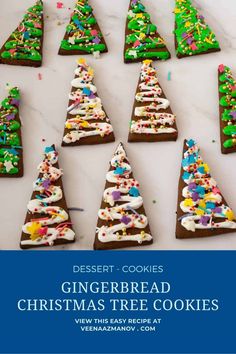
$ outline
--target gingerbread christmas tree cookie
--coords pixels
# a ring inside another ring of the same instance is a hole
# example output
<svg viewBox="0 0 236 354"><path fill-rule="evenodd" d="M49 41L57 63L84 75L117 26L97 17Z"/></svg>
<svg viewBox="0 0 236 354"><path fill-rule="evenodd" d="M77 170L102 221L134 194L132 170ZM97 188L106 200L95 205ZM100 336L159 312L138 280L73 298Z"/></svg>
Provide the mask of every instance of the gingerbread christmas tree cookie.
<svg viewBox="0 0 236 354"><path fill-rule="evenodd" d="M58 162L58 154L53 145L45 148L43 161L38 166L39 175L37 180L33 183L33 193L31 199L27 205L28 211L22 231L20 246L23 249L38 247L59 245L74 242L75 238L75 234L71 227L71 223L63 190L62 179L62 171L59 167Z"/></svg>
<svg viewBox="0 0 236 354"><path fill-rule="evenodd" d="M153 241L143 204L143 199L140 194L138 181L133 177L132 169L127 157L126 153L122 144L120 142L110 162L110 168L106 176L106 182L101 207L98 212L98 220L95 238L94 247L95 250L101 250L112 249L151 244Z"/></svg>
<svg viewBox="0 0 236 354"><path fill-rule="evenodd" d="M18 87L13 88L9 89L8 97L4 99L1 103L0 110L0 177L19 177L23 176L23 157L21 137L21 123L19 115L20 93Z"/></svg>
<svg viewBox="0 0 236 354"><path fill-rule="evenodd" d="M42 64L43 31L43 0L37 0L34 6L30 7L27 11L19 25L12 33L1 49L0 52L0 63L15 65L38 67Z"/></svg>
<svg viewBox="0 0 236 354"><path fill-rule="evenodd" d="M228 205L220 191L215 180L211 176L208 165L203 160L200 154L200 151L195 141L191 139L189 140L185 140L184 144L182 164L179 185L179 191L177 211L176 238L187 238L211 236L234 232L236 231L236 219L232 210Z"/></svg>
<svg viewBox="0 0 236 354"><path fill-rule="evenodd" d="M79 64L75 71L75 78L71 81L72 90L69 96L69 102L62 146L72 146L92 144L99 144L111 142L115 140L112 126L109 119L106 114L101 101L97 94L97 89L93 82L94 72L92 68L86 63L85 59L79 59L77 64Z"/></svg>
<svg viewBox="0 0 236 354"><path fill-rule="evenodd" d="M59 52L60 55L72 55L89 54L93 54L96 58L101 53L108 52L107 47L102 33L95 17L93 13L93 9L89 4L88 0L77 0L73 13L72 13L70 22L66 29L66 32L63 40L62 40Z"/></svg>
<svg viewBox="0 0 236 354"><path fill-rule="evenodd" d="M146 10L144 6L140 0L131 0L130 3L127 18L125 36L124 59L125 63L138 62L146 59L161 60L165 60L170 58L170 53L167 48L164 41L157 31L157 26L151 22L150 14L146 12Z"/></svg>
<svg viewBox="0 0 236 354"><path fill-rule="evenodd" d="M173 114L171 109L169 100L167 100L158 80L157 71L152 66L152 60L145 60L142 64L140 76L136 92L129 133L128 142L150 142L163 141L176 140L178 135L175 116Z"/></svg>
<svg viewBox="0 0 236 354"><path fill-rule="evenodd" d="M205 21L204 18L192 4L191 0L176 0L176 7L174 11L175 15L175 40L176 54L178 58L182 58L191 56L196 55L203 54L220 51L220 47L215 35Z"/></svg>
<svg viewBox="0 0 236 354"><path fill-rule="evenodd" d="M222 63L218 68L219 97L219 103L220 125L221 149L223 154L231 153L236 151L236 82L229 67L225 66Z"/></svg>

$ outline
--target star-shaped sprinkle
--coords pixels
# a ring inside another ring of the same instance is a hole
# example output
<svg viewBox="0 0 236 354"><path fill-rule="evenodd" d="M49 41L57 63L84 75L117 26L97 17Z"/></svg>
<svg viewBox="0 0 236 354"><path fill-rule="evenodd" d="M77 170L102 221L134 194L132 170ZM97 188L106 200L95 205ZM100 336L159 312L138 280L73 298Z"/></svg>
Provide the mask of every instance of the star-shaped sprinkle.
<svg viewBox="0 0 236 354"><path fill-rule="evenodd" d="M5 167L7 172L10 172L13 167L14 169L14 167L11 161L5 161L4 164Z"/></svg>

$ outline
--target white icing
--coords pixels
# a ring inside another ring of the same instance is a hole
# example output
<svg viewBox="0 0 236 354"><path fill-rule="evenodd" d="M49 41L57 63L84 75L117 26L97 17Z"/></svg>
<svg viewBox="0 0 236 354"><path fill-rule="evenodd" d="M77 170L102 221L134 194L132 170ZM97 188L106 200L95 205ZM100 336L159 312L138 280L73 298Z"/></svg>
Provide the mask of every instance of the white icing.
<svg viewBox="0 0 236 354"><path fill-rule="evenodd" d="M69 99L74 102L67 109L68 113L73 117L65 122L65 127L71 131L63 137L63 141L68 144L78 141L81 139L91 136L104 136L112 133L113 129L103 109L101 99L93 94L97 93L97 87L92 82L94 75L93 70L85 63L79 65L75 72L77 76L71 83L73 88L76 88L69 95ZM95 120L99 121L86 124L85 123L91 120Z"/></svg>
<svg viewBox="0 0 236 354"><path fill-rule="evenodd" d="M98 234L98 238L101 242L122 241L134 241L141 243L144 241L151 241L152 236L144 232L133 235L128 235L128 229L133 228L143 229L149 224L146 215L135 213L135 210L139 209L143 204L143 198L139 195L135 196L129 195L129 192L132 187L139 187L139 183L133 178L128 178L132 170L122 145L120 143L111 161L111 166L125 170L122 175L115 173L115 170L109 171L106 176L108 182L115 184L115 186L105 189L103 196L103 200L110 206L98 211L98 217L103 220L107 221L120 220L118 224L110 226L103 226L97 230ZM117 192L119 195L114 199L112 194ZM126 222L121 221L122 217L126 217ZM127 229L127 234L119 233Z"/></svg>
<svg viewBox="0 0 236 354"><path fill-rule="evenodd" d="M151 61L144 61L141 68L141 82L138 87L139 91L137 92L135 97L137 102L141 102L145 104L145 105L139 107L135 107L134 113L135 117L143 117L143 119L133 120L131 122L131 127L130 129L131 133L144 134L161 134L165 133L170 134L176 132L176 129L172 127L175 122L175 117L173 114L165 113L156 113L160 110L165 110L169 107L170 103L166 98L158 97L162 94L162 90L159 85L158 80L157 73L155 69L151 65Z"/></svg>
<svg viewBox="0 0 236 354"><path fill-rule="evenodd" d="M68 133L64 136L63 140L65 143L69 143L78 141L82 138L86 137L99 135L102 136L110 134L113 130L111 124L105 123L88 123L86 127L86 129L91 129L86 131L85 131L83 126L81 124L72 122L71 127L77 129L79 130L73 130Z"/></svg>
<svg viewBox="0 0 236 354"><path fill-rule="evenodd" d="M53 183L60 178L62 174L61 170L53 166L58 160L58 153L54 150L47 153L45 153L45 158L43 162L39 164L38 169L42 176L37 179L33 184L33 190L40 193L39 198L30 200L27 206L29 212L33 214L42 214L46 216L44 217L37 218L28 222L22 226L22 231L27 234L31 235L30 231L33 225L38 224L40 228L44 229L43 235L30 239L21 241L21 245L39 245L46 244L53 245L54 241L59 238L69 240L73 240L75 236L74 231L69 228L65 223L69 218L68 214L63 208L55 206L51 206L48 204L55 203L63 198L62 190L60 186L55 186ZM58 224L58 227L47 227L54 224ZM44 183L48 184L46 189Z"/></svg>
<svg viewBox="0 0 236 354"><path fill-rule="evenodd" d="M183 170L191 174L183 180L187 184L182 191L182 196L187 199L180 202L180 208L186 215L181 216L181 225L188 231L194 232L198 229L216 229L223 228L236 229L236 222L227 218L228 214L232 215L232 210L226 204L222 204L223 198L218 188L215 180L210 176L209 171L204 169L204 172L198 171L198 167L204 166L204 161L200 155L198 146L195 143L193 146L188 148L184 153L184 159L188 159L193 153L196 161L183 165ZM189 190L188 186L191 183L195 183L197 187L204 187L205 191L203 196L199 195L194 201L193 197L193 190ZM206 203L214 203L215 208L211 209ZM224 221L220 221L215 222L216 217L218 219L224 219ZM207 218L204 222L201 218ZM219 209L213 210L216 208L221 208L219 213ZM201 200L202 204L198 204Z"/></svg>
<svg viewBox="0 0 236 354"><path fill-rule="evenodd" d="M49 244L49 246L53 246L55 240L59 239L57 238L62 238L67 240L69 241L73 241L75 236L75 235L74 231L68 228L63 230L63 232L62 232L58 229L54 228L50 228L46 235L35 240L30 240L32 239L20 241L22 245L40 245Z"/></svg>
<svg viewBox="0 0 236 354"><path fill-rule="evenodd" d="M236 223L228 220L220 222L212 222L212 218L208 224L206 225L204 225L200 223L196 223L195 221L199 221L201 217L202 216L195 215L193 216L188 216L184 217L181 221L181 225L187 230L190 231L195 232L196 229L212 229L225 228L236 229ZM220 217L219 215L220 214L214 216Z"/></svg>

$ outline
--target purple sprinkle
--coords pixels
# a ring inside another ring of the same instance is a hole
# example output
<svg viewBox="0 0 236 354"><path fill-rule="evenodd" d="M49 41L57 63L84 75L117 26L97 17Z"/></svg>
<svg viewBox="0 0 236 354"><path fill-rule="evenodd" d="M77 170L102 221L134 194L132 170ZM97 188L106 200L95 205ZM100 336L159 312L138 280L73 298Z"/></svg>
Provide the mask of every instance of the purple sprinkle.
<svg viewBox="0 0 236 354"><path fill-rule="evenodd" d="M42 185L46 191L48 189L51 183L49 179L47 179L43 181Z"/></svg>
<svg viewBox="0 0 236 354"><path fill-rule="evenodd" d="M189 35L185 32L183 33L182 34L183 39L184 38L188 36Z"/></svg>
<svg viewBox="0 0 236 354"><path fill-rule="evenodd" d="M121 192L119 191L114 191L111 193L114 201L115 201L119 200L121 196Z"/></svg>
<svg viewBox="0 0 236 354"><path fill-rule="evenodd" d="M221 207L217 207L213 209L214 214L215 213L217 213L221 214L222 212L222 208Z"/></svg>
<svg viewBox="0 0 236 354"><path fill-rule="evenodd" d="M13 114L15 113L11 114L7 116L6 115L6 120L9 121L14 119L15 118L15 114Z"/></svg>
<svg viewBox="0 0 236 354"><path fill-rule="evenodd" d="M14 97L11 101L11 104L17 106L19 106L20 101L18 99L14 99Z"/></svg>
<svg viewBox="0 0 236 354"><path fill-rule="evenodd" d="M132 5L135 5L138 1L139 0L132 0Z"/></svg>
<svg viewBox="0 0 236 354"><path fill-rule="evenodd" d="M196 192L195 191L192 195L192 198L195 203L198 199L199 201L199 194Z"/></svg>
<svg viewBox="0 0 236 354"><path fill-rule="evenodd" d="M187 44L191 45L193 41L193 40L190 36L187 40Z"/></svg>
<svg viewBox="0 0 236 354"><path fill-rule="evenodd" d="M203 21L204 17L203 15L199 15L199 19L202 19Z"/></svg>
<svg viewBox="0 0 236 354"><path fill-rule="evenodd" d="M96 95L91 91L90 95L88 96L91 100L92 99L96 98Z"/></svg>
<svg viewBox="0 0 236 354"><path fill-rule="evenodd" d="M92 41L93 43L98 44L101 42L100 38L96 36Z"/></svg>
<svg viewBox="0 0 236 354"><path fill-rule="evenodd" d="M190 183L189 182L188 188L189 190L193 190L196 189L197 186L196 183L192 183L194 182Z"/></svg>
<svg viewBox="0 0 236 354"><path fill-rule="evenodd" d="M124 215L125 216L121 216L123 217L119 220L126 225L128 225L130 223L131 219L131 218L128 217Z"/></svg>
<svg viewBox="0 0 236 354"><path fill-rule="evenodd" d="M210 219L210 217L206 215L205 215L201 216L201 217L199 221L203 226L207 226L208 223Z"/></svg>
<svg viewBox="0 0 236 354"><path fill-rule="evenodd" d="M236 111L232 111L229 113L235 120L236 118Z"/></svg>

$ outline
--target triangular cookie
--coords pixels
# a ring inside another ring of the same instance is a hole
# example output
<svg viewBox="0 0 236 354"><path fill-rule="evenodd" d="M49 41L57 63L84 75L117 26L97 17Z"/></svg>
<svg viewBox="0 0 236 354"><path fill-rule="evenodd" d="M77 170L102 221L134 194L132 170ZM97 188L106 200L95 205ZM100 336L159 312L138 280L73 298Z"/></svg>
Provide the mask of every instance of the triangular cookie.
<svg viewBox="0 0 236 354"><path fill-rule="evenodd" d="M38 67L42 65L42 58L43 36L44 25L43 16L43 0L37 0L35 4L28 9L23 19L20 23L18 27L12 33L1 49L0 52L0 63L14 65L27 66Z"/></svg>
<svg viewBox="0 0 236 354"><path fill-rule="evenodd" d="M236 152L236 82L229 67L220 64L218 70L219 99L220 126L221 148L222 153L225 154L229 153Z"/></svg>
<svg viewBox="0 0 236 354"><path fill-rule="evenodd" d="M143 199L140 194L138 181L134 179L131 166L129 162L125 151L122 144L120 142L110 162L110 168L106 176L106 182L102 200L101 207L98 212L98 220L95 238L94 247L95 250L100 250L113 249L151 244L153 241L143 204Z"/></svg>
<svg viewBox="0 0 236 354"><path fill-rule="evenodd" d="M18 87L13 88L9 89L8 97L4 99L1 103L0 110L0 177L19 177L23 176L23 154L21 136L21 123L19 115L20 93Z"/></svg>
<svg viewBox="0 0 236 354"><path fill-rule="evenodd" d="M178 238L187 238L211 236L223 234L232 232L236 232L236 220L233 211L228 205L220 191L215 180L214 180L210 174L208 165L202 159L199 149L194 140L190 139L191 140L185 140L184 145L181 171L179 183L177 213L176 236Z"/></svg>
<svg viewBox="0 0 236 354"><path fill-rule="evenodd" d="M175 116L174 116L170 106L170 102L167 100L158 80L157 71L152 66L152 60L145 60L142 64L140 76L136 92L129 133L128 142L151 142L176 140L178 135Z"/></svg>
<svg viewBox="0 0 236 354"><path fill-rule="evenodd" d="M69 103L67 111L67 116L62 144L62 146L73 146L82 145L99 144L111 142L115 140L112 126L110 121L106 114L101 101L97 94L97 89L93 82L94 72L92 68L86 63L85 59L79 59L79 64L75 71L75 77L72 81L72 90L69 96Z"/></svg>
<svg viewBox="0 0 236 354"><path fill-rule="evenodd" d="M33 185L33 193L27 207L28 211L22 231L20 246L23 249L38 247L59 245L74 242L75 238L75 234L71 227L71 222L64 194L62 182L62 171L59 167L58 162L58 153L55 149L54 145L45 148L43 162L38 166L39 176Z"/></svg>
<svg viewBox="0 0 236 354"><path fill-rule="evenodd" d="M192 4L191 0L176 0L176 6L174 11L175 15L175 42L176 54L178 58L182 58L201 54L205 54L220 51L220 47L215 35L205 21L204 18Z"/></svg>
<svg viewBox="0 0 236 354"><path fill-rule="evenodd" d="M89 4L89 0L77 0L73 13L72 13L70 22L66 29L66 32L63 40L62 40L59 52L60 55L77 55L92 54L96 57L103 53L108 51L104 38L96 19L93 13L93 9Z"/></svg>
<svg viewBox="0 0 236 354"><path fill-rule="evenodd" d="M124 59L124 63L139 62L145 59L164 60L170 58L170 53L167 48L163 39L159 34L157 30L157 26L151 22L151 18L149 14L140 0L131 0L128 11L127 18L125 34Z"/></svg>

